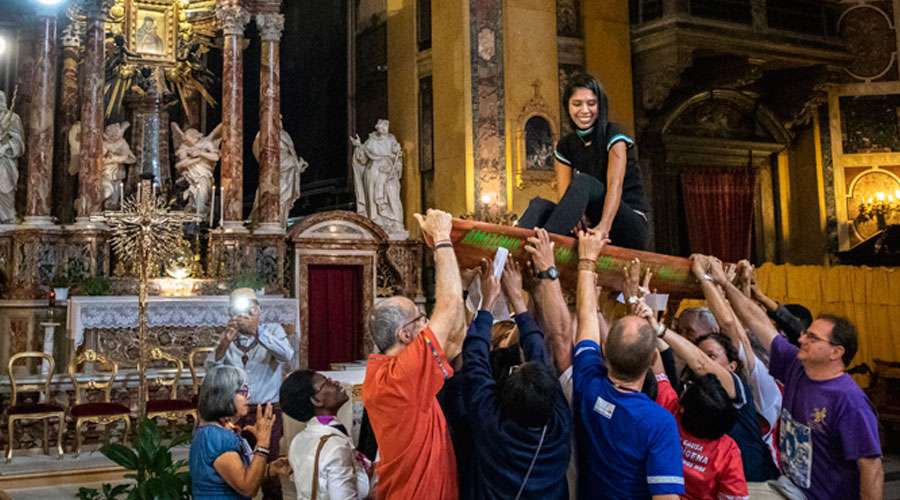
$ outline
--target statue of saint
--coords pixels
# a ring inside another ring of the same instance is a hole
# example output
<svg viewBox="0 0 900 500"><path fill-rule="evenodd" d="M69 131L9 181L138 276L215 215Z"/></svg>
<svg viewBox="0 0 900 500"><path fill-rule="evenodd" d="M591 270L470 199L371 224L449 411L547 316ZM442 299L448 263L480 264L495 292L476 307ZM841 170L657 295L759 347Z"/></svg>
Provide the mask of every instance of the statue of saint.
<svg viewBox="0 0 900 500"><path fill-rule="evenodd" d="M104 205L107 209L119 207L122 194L122 183L126 176L125 165L135 164L137 160L124 136L125 132L130 125L128 121L107 125L103 134L103 163L102 190Z"/></svg>
<svg viewBox="0 0 900 500"><path fill-rule="evenodd" d="M0 91L0 223L15 223L16 216L15 211L15 194L18 178L18 169L17 160L25 153L25 135L20 117L7 105L5 92Z"/></svg>
<svg viewBox="0 0 900 500"><path fill-rule="evenodd" d="M359 135L349 138L355 150L352 158L357 205L357 212L368 217L394 237L404 238L408 236L403 224L403 211L400 196L400 181L402 174L402 148L394 136L389 133L389 121L381 118L376 124L376 130L370 134L365 143L360 142Z"/></svg>
<svg viewBox="0 0 900 500"><path fill-rule="evenodd" d="M200 217L208 215L210 197L214 182L214 168L220 158L221 124L205 137L198 129L190 128L183 131L176 122L172 122L171 127L174 141L176 161L175 167L180 177L175 182L187 182L188 188L182 196Z"/></svg>
<svg viewBox="0 0 900 500"><path fill-rule="evenodd" d="M282 122L279 145L280 151L280 214L282 223L286 224L289 216L290 211L296 201L300 197L301 175L310 165L301 157L297 155L293 141L288 132L284 130ZM251 147L255 159L260 162L260 135L258 132ZM258 191L257 198L254 202L251 219L255 220L255 214L257 213Z"/></svg>

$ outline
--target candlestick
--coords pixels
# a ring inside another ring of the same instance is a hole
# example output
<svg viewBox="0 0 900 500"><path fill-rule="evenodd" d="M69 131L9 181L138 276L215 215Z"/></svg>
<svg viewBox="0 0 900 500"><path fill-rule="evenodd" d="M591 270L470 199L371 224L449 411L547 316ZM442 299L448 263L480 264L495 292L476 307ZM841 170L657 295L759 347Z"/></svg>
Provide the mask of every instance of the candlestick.
<svg viewBox="0 0 900 500"><path fill-rule="evenodd" d="M211 199L209 205L209 228L212 229L214 222L214 213L216 198L216 191L217 187L214 185L212 190Z"/></svg>
<svg viewBox="0 0 900 500"><path fill-rule="evenodd" d="M225 208L224 191L224 186L223 186L219 188L220 190L220 213L219 226L222 227L224 222L224 212Z"/></svg>

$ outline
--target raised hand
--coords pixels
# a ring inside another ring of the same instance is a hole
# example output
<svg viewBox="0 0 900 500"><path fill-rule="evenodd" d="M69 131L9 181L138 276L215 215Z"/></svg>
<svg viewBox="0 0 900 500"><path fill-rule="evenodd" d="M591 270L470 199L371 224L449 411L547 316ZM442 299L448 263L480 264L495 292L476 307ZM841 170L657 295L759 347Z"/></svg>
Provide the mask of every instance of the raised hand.
<svg viewBox="0 0 900 500"><path fill-rule="evenodd" d="M737 263L737 280L735 284L741 289L746 296L751 297L752 295L752 287L755 280L753 265L747 260L742 260Z"/></svg>
<svg viewBox="0 0 900 500"><path fill-rule="evenodd" d="M269 464L270 475L274 475L286 477L289 477L293 472L287 457L280 457Z"/></svg>
<svg viewBox="0 0 900 500"><path fill-rule="evenodd" d="M709 262L707 256L700 254L693 254L690 256L691 264L691 270L695 277L699 280L703 280L708 273Z"/></svg>
<svg viewBox="0 0 900 500"><path fill-rule="evenodd" d="M482 297L482 305L480 309L490 311L501 291L500 280L494 276L491 262L486 259L482 259L480 268L481 272L480 277Z"/></svg>
<svg viewBox="0 0 900 500"><path fill-rule="evenodd" d="M514 259L510 258L506 261L501 281L502 290L507 299L508 303L516 313L521 313L528 309L524 299L522 273L519 265Z"/></svg>
<svg viewBox="0 0 900 500"><path fill-rule="evenodd" d="M480 273L480 267L476 266L476 267L462 269L460 273L462 285L462 289L467 290L476 277L478 277Z"/></svg>
<svg viewBox="0 0 900 500"><path fill-rule="evenodd" d="M639 259L635 258L623 267L623 277L622 292L626 299L630 299L632 297L639 298L641 297L639 279L640 281L640 273L641 265Z"/></svg>
<svg viewBox="0 0 900 500"><path fill-rule="evenodd" d="M724 285L726 283L731 283L723 267L722 262L717 259L713 258L708 258L708 271L714 282L720 285Z"/></svg>
<svg viewBox="0 0 900 500"><path fill-rule="evenodd" d="M555 266L554 250L555 244L550 238L549 234L544 228L535 228L535 235L528 238L527 240L529 244L524 247L526 251L530 254L533 265L536 272L540 272L545 271L551 267Z"/></svg>
<svg viewBox="0 0 900 500"><path fill-rule="evenodd" d="M271 402L263 409L262 405L257 405L257 412L255 424L249 426L245 426L244 429L252 433L256 440L257 446L268 448L271 441L271 433L274 422L274 417Z"/></svg>
<svg viewBox="0 0 900 500"><path fill-rule="evenodd" d="M431 240L430 243L449 240L452 227L452 218L450 214L440 210L432 209L428 209L424 217L420 214L416 213L414 215L426 237L426 241Z"/></svg>
<svg viewBox="0 0 900 500"><path fill-rule="evenodd" d="M609 238L604 236L597 232L593 231L580 231L578 235L578 243L579 259L596 260L606 244L610 242Z"/></svg>

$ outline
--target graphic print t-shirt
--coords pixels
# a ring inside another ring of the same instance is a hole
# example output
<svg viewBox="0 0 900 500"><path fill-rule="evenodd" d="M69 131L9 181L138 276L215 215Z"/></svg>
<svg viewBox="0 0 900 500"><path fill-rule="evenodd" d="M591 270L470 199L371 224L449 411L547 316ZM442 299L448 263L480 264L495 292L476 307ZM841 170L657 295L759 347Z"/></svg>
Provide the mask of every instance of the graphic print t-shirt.
<svg viewBox="0 0 900 500"><path fill-rule="evenodd" d="M783 408L781 413L779 438L780 460L783 473L812 500L831 498L859 498L859 475L857 462L858 458L872 458L881 456L877 419L870 401L849 375L845 374L827 381L814 381L807 377L797 355L799 349L788 342L786 338L777 336L772 343L770 369L773 376L784 384Z"/></svg>

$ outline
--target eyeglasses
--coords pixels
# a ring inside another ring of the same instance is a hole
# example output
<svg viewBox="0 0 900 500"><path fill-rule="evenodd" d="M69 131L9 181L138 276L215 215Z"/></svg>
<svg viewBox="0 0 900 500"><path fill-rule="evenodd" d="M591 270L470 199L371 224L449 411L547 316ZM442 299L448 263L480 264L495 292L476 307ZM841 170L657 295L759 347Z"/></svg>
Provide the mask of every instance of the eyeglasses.
<svg viewBox="0 0 900 500"><path fill-rule="evenodd" d="M420 321L424 319L427 324L428 319L426 315L424 314L419 314L418 316L402 325L401 330L406 328L411 325L415 324Z"/></svg>
<svg viewBox="0 0 900 500"><path fill-rule="evenodd" d="M240 395L246 398L249 396L249 387L247 384L243 384L239 389L235 391L235 395Z"/></svg>
<svg viewBox="0 0 900 500"><path fill-rule="evenodd" d="M841 344L833 342L834 341L827 340L821 337L807 329L802 332L800 336L806 336L809 341L814 342L825 342L833 346L840 346Z"/></svg>

